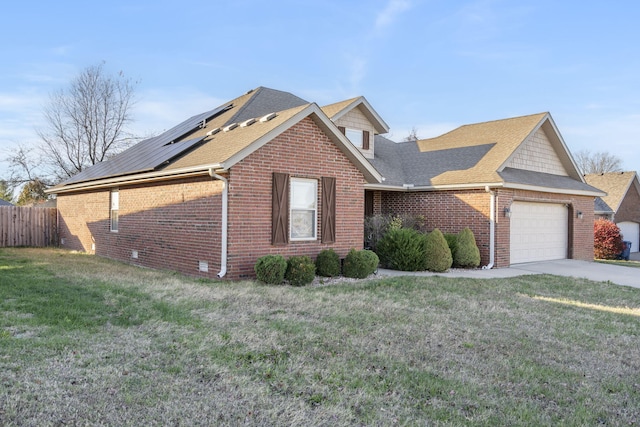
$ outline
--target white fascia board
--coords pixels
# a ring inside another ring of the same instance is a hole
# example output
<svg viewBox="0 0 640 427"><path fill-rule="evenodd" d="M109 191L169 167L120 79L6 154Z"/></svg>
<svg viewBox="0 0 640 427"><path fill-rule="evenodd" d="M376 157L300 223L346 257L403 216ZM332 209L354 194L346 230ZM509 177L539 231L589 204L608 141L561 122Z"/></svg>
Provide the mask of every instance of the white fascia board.
<svg viewBox="0 0 640 427"><path fill-rule="evenodd" d="M340 111L330 118L332 121L336 121L349 112L356 108L360 105L363 105L367 111L367 113L363 113L369 120L374 119L372 120L378 123L372 123L374 127L378 132L380 134L389 133L389 126L381 117L364 97L360 96Z"/></svg>
<svg viewBox="0 0 640 427"><path fill-rule="evenodd" d="M503 188L525 190L530 191L551 193L558 194L566 194L587 196L600 197L605 196L606 192L598 191L580 190L566 189L550 187L545 187L532 185L511 183L505 183Z"/></svg>
<svg viewBox="0 0 640 427"><path fill-rule="evenodd" d="M438 185L434 186L415 186L411 187L377 184L365 184L365 189L370 190L394 191L403 192L415 192L434 191L457 190L474 190L478 189L485 190L487 187L494 188L504 187L504 183L500 182L494 183L485 183L463 184Z"/></svg>
<svg viewBox="0 0 640 427"><path fill-rule="evenodd" d="M208 174L211 169L218 171L222 171L221 165L217 163L215 164L203 165L185 168L144 173L96 180L61 186L55 186L44 191L49 194L57 194L75 191L96 189L110 187L117 185L127 185L171 179Z"/></svg>

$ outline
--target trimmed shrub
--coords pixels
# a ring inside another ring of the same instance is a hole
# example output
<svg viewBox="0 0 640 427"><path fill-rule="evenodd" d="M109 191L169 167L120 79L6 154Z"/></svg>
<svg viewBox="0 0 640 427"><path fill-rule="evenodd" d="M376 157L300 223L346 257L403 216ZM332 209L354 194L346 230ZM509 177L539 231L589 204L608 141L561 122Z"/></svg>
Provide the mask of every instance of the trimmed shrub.
<svg viewBox="0 0 640 427"><path fill-rule="evenodd" d="M292 256L288 259L286 268L285 279L293 286L303 286L314 281L316 268L315 263L307 256Z"/></svg>
<svg viewBox="0 0 640 427"><path fill-rule="evenodd" d="M426 269L435 272L443 272L449 269L452 265L453 260L451 255L451 251L441 231L436 228L426 236L426 243L425 247L426 257Z"/></svg>
<svg viewBox="0 0 640 427"><path fill-rule="evenodd" d="M379 263L379 258L375 253L369 250L364 250L356 251L355 249L351 249L344 260L343 269L343 275L346 277L363 279L376 271Z"/></svg>
<svg viewBox="0 0 640 427"><path fill-rule="evenodd" d="M456 251L452 251L453 261L453 265L465 268L474 268L480 266L480 253L475 240L473 232L467 227L462 230L458 235L457 240Z"/></svg>
<svg viewBox="0 0 640 427"><path fill-rule="evenodd" d="M619 227L611 221L603 219L598 219L594 221L594 256L598 259L614 259L623 251L624 247Z"/></svg>
<svg viewBox="0 0 640 427"><path fill-rule="evenodd" d="M316 259L316 269L318 276L329 277L339 276L341 272L341 266L340 259L337 253L332 249L326 249L321 251L318 255Z"/></svg>
<svg viewBox="0 0 640 427"><path fill-rule="evenodd" d="M267 255L259 258L254 266L254 270L258 280L268 284L280 284L283 282L287 266L287 260L281 255Z"/></svg>
<svg viewBox="0 0 640 427"><path fill-rule="evenodd" d="M382 265L386 268L403 271L421 271L426 269L425 256L425 246L426 236L418 231L408 228L395 228L388 231L382 239L378 242L377 253L380 259Z"/></svg>
<svg viewBox="0 0 640 427"><path fill-rule="evenodd" d="M454 233L443 233L443 235L448 245L452 255L455 261L455 253L457 245L458 239L458 235Z"/></svg>

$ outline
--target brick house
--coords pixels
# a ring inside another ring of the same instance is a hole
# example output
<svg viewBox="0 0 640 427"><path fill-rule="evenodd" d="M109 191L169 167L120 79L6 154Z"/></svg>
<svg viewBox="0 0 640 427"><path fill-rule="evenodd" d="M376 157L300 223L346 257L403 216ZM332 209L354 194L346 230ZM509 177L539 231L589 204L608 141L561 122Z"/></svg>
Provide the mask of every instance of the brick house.
<svg viewBox="0 0 640 427"><path fill-rule="evenodd" d="M593 260L593 198L605 194L585 183L548 113L462 127L435 139L395 144L382 136L390 129L363 96L321 107L290 94L261 87L207 112L191 118L160 135L144 141L102 163L93 166L48 191L57 194L61 246L145 266L179 271L192 275L238 279L252 277L256 258L268 254L316 256L323 248L333 248L341 256L363 246L364 214L385 213L414 213L426 216L430 226L454 233L469 225L475 233L484 265L500 267L517 262L563 258Z"/></svg>
<svg viewBox="0 0 640 427"><path fill-rule="evenodd" d="M638 252L640 245L640 182L635 171L628 172L615 172L600 174L589 174L584 176L587 183L606 192L606 196L596 199L596 217L608 219L616 223L620 228L624 241L632 241L631 252Z"/></svg>
<svg viewBox="0 0 640 427"><path fill-rule="evenodd" d="M439 137L412 142L394 143L381 136L376 137L373 164L384 177L384 182L365 184L373 213L408 213L424 215L429 228L439 227L443 232L456 233L468 225L475 234L483 264L488 267L505 267L515 263L566 258L593 260L593 222L594 198L604 193L585 183L550 115L542 113L533 115L462 126Z"/></svg>
<svg viewBox="0 0 640 427"><path fill-rule="evenodd" d="M50 190L57 194L61 246L153 268L164 268L199 276L238 279L254 276L253 267L257 258L266 254L302 254L314 256L323 248L332 248L344 257L349 249L362 247L363 211L363 185L368 182L380 182L381 176L317 106L290 94L266 88L258 88L213 110L191 118L157 137L141 142L109 160L89 168Z"/></svg>

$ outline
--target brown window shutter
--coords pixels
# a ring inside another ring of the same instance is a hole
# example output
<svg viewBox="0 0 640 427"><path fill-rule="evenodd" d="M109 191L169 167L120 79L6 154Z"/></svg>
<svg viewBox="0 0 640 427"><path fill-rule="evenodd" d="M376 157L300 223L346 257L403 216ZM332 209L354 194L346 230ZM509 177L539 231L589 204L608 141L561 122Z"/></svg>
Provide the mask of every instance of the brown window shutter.
<svg viewBox="0 0 640 427"><path fill-rule="evenodd" d="M289 206L289 197L288 193L289 185L289 175L287 174L274 172L272 182L272 245L278 245L287 244L289 240L288 226Z"/></svg>
<svg viewBox="0 0 640 427"><path fill-rule="evenodd" d="M369 148L369 135L370 135L369 131L364 130L363 133L362 149L364 150L368 150Z"/></svg>
<svg viewBox="0 0 640 427"><path fill-rule="evenodd" d="M344 135L346 134L346 128L343 126L338 126L339 131Z"/></svg>
<svg viewBox="0 0 640 427"><path fill-rule="evenodd" d="M336 225L335 221L336 205L336 178L330 177L322 177L322 207L321 230L322 234L321 241L323 243L334 243L336 238Z"/></svg>

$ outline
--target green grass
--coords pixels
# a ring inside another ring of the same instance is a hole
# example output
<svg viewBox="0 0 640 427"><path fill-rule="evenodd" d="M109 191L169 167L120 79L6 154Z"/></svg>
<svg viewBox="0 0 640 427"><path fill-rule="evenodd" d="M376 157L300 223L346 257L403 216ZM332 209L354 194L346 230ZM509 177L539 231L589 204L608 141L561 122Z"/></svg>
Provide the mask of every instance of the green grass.
<svg viewBox="0 0 640 427"><path fill-rule="evenodd" d="M630 261L620 260L596 260L596 262L615 265L623 266L627 267L640 268L640 261L628 260Z"/></svg>
<svg viewBox="0 0 640 427"><path fill-rule="evenodd" d="M90 256L58 250L0 249L0 425L418 425L634 425L640 423L640 290L579 279L542 275L490 280L457 279L438 277L400 277L308 287L266 286L251 282L207 282L170 273L141 269Z"/></svg>

